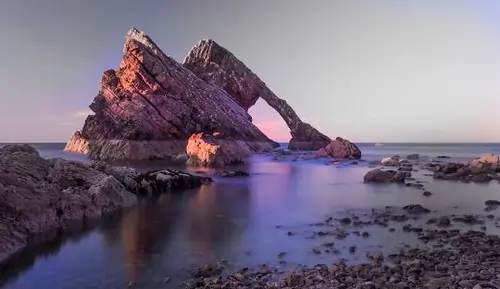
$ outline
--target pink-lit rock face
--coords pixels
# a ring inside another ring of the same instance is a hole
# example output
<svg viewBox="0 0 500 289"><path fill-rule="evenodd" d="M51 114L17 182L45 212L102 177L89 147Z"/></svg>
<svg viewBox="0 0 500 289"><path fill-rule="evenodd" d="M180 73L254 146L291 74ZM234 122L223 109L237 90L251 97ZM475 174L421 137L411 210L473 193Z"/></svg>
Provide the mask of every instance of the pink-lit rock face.
<svg viewBox="0 0 500 289"><path fill-rule="evenodd" d="M249 145L253 152L263 152L279 145L267 137L251 122L251 118L244 108L237 104L227 92L216 86L207 83L180 64L163 53L149 37L135 28L128 32L121 63L118 70L107 70L102 77L100 89L89 108L96 114L88 116L78 138L73 137L67 145L68 151L83 151L75 149L80 147L79 143L84 140L88 142L88 152L90 157L98 159L163 159L172 157L185 152L188 138L194 133L200 132L211 133L217 131L240 142L250 142L257 145Z"/></svg>
<svg viewBox="0 0 500 289"><path fill-rule="evenodd" d="M354 144L340 137L338 137L323 149L327 155L334 158L351 159L361 159L361 152L359 148Z"/></svg>
<svg viewBox="0 0 500 289"><path fill-rule="evenodd" d="M193 134L189 139L186 149L189 158L188 163L194 165L213 167L220 167L228 165L243 163L245 159L250 155L253 150L249 146L247 142L240 142L233 140L223 138L223 134L215 133L212 135L202 133Z"/></svg>
<svg viewBox="0 0 500 289"><path fill-rule="evenodd" d="M89 147L89 142L84 138L82 136L80 131L76 131L73 135L69 142L66 145L64 149L65 151L74 153L83 154L88 154L90 150Z"/></svg>
<svg viewBox="0 0 500 289"><path fill-rule="evenodd" d="M209 38L201 41L193 47L184 60L183 65L199 77L208 83L215 85L224 89L233 99L237 103L247 111L252 106L255 104L259 97L266 101L272 108L278 112L289 128L292 136L289 146L290 149L301 150L315 150L324 147L330 143L331 139L320 132L310 125L302 121L288 103L274 94L260 78L256 75L242 62L230 52Z"/></svg>

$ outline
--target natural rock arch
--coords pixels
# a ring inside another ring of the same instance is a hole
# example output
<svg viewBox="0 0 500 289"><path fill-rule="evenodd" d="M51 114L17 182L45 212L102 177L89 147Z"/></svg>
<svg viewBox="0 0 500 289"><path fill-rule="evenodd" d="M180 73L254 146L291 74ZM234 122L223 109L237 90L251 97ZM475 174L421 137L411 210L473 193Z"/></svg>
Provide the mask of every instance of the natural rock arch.
<svg viewBox="0 0 500 289"><path fill-rule="evenodd" d="M316 150L324 147L329 144L332 140L307 123L303 122L293 109L285 100L280 98L269 89L265 83L242 62L226 49L211 39L206 39L200 41L193 47L185 58L182 64L194 73L200 78L207 82L222 88L242 107L247 110L254 105L260 97L270 106L278 112L290 130L292 137L289 144L289 149L312 150Z"/></svg>

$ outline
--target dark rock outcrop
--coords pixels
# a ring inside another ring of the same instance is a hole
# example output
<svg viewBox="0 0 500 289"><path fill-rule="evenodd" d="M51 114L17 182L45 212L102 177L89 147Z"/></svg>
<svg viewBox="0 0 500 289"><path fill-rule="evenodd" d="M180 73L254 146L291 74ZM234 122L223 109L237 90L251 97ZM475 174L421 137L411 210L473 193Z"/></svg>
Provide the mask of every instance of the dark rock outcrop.
<svg viewBox="0 0 500 289"><path fill-rule="evenodd" d="M488 182L494 179L500 179L499 173L500 171L500 159L497 155L487 154L479 158L473 160L469 163L456 163L432 164L427 167L435 173L433 175L434 179L447 180L460 180L466 182L470 182L483 183Z"/></svg>
<svg viewBox="0 0 500 289"><path fill-rule="evenodd" d="M290 129L292 138L289 144L289 149L300 150L317 150L324 147L330 143L331 139L320 132L310 125L302 121L288 103L274 94L260 78L256 75L242 62L238 59L230 52L210 39L201 41L193 47L184 60L183 65L208 83L213 84L224 89L240 106L247 110L256 103L260 97L269 105L278 112Z"/></svg>
<svg viewBox="0 0 500 289"><path fill-rule="evenodd" d="M367 172L364 177L364 182L381 183L391 182L394 183L404 183L407 177L411 177L411 172L400 171L390 170L374 169Z"/></svg>
<svg viewBox="0 0 500 289"><path fill-rule="evenodd" d="M249 114L224 90L201 79L185 67L163 53L149 37L135 28L128 32L119 70L107 70L102 77L100 90L90 107L95 114L88 116L81 131L77 132L67 146L67 151L80 152L84 151L80 144L87 146L90 158L107 160L132 159L163 159L170 158L185 152L188 138L193 134L201 132L211 134L217 131L254 150L253 152L264 152L279 145L267 137L252 123Z"/></svg>
<svg viewBox="0 0 500 289"><path fill-rule="evenodd" d="M196 187L211 180L210 178L194 176L181 172L166 170L144 173L139 173L130 168L114 167L98 162L92 162L88 164L60 159L43 159L33 147L26 145L8 145L0 149L0 262L26 247L29 239L43 233L81 223L90 218L94 218L136 204L138 194L151 194L189 187Z"/></svg>

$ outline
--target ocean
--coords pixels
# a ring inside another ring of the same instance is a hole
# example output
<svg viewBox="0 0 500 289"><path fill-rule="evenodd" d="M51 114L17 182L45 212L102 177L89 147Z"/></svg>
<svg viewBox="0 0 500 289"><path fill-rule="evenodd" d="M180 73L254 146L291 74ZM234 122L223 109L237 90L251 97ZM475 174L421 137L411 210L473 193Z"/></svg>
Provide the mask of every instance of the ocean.
<svg viewBox="0 0 500 289"><path fill-rule="evenodd" d="M394 225L395 233L383 227L369 227L362 229L370 233L371 238L361 238L351 235L342 240L335 240L336 247L342 249L338 255L311 253L311 248L322 245L327 239L313 238L314 224L331 215L342 217L349 212L368 212L373 209L419 203L432 211L430 216L438 217L445 214L484 213L484 201L491 199L500 199L500 184L496 181L486 184L435 181L422 170L413 174L434 195L425 198L420 189L393 184L383 185L363 184L363 176L370 169L365 162L334 165L325 159L294 161L291 155L274 161L270 155L255 155L246 168L252 174L249 178L215 179L215 183L181 193L164 195L157 199L145 201L125 212L108 217L86 228L52 238L46 243L31 249L0 270L0 287L11 289L50 288L80 289L93 288L175 288L188 277L193 268L225 258L236 268L266 263L279 264L285 270L299 265L330 264L341 259L354 263L366 261L365 253L376 249L388 253L405 245L419 245L400 229L402 225ZM485 143L455 144L376 144L360 143L360 147L367 162L394 155L405 156L414 152L428 157L449 156L454 161L469 160L484 153L500 154L500 144ZM86 162L86 156L63 153L64 143L37 143L32 145L46 158L58 157ZM500 233L495 225L487 225L490 233ZM359 249L354 253L347 252L347 247L356 245ZM200 168L184 167L186 171L195 172ZM156 162L151 169L168 165ZM465 230L477 227L456 225ZM286 265L279 256L285 253Z"/></svg>

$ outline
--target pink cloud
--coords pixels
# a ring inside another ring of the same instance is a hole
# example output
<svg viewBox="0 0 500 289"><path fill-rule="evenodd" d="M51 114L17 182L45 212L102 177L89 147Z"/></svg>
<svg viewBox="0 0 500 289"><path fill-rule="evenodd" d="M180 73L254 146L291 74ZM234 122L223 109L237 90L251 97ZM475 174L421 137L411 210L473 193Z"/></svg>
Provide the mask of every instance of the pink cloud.
<svg viewBox="0 0 500 289"><path fill-rule="evenodd" d="M269 121L265 121L257 122L253 123L263 132L270 138L276 141L288 142L289 141L291 137L289 131L289 129L283 120L271 120Z"/></svg>

